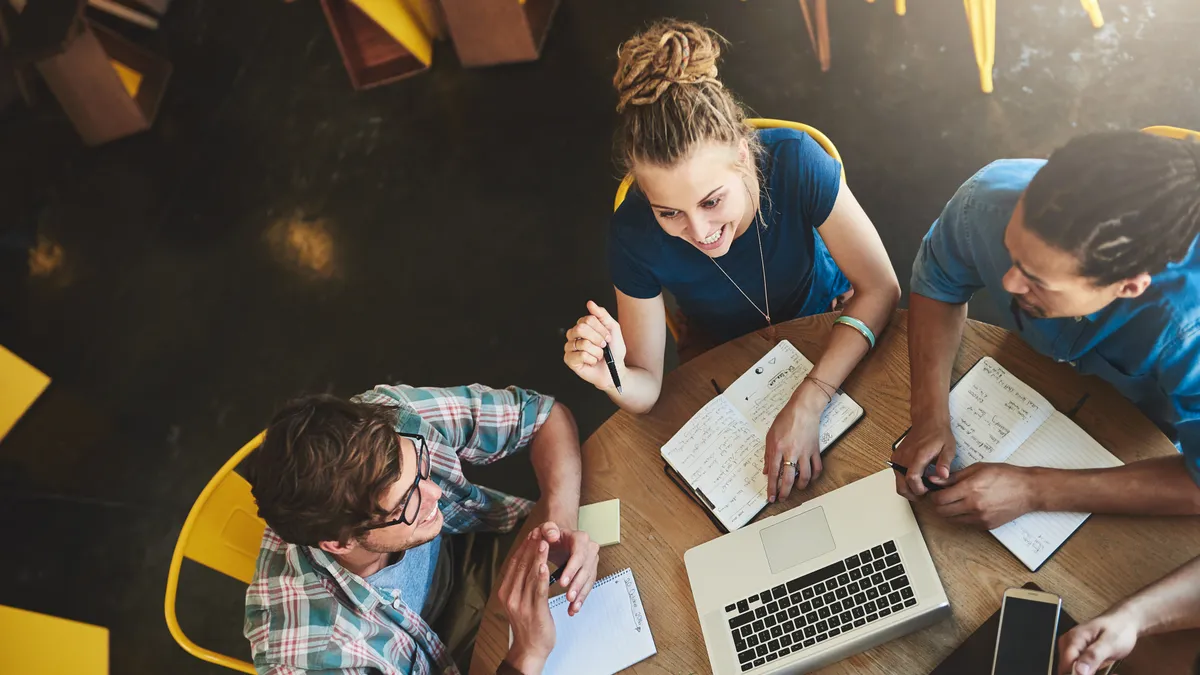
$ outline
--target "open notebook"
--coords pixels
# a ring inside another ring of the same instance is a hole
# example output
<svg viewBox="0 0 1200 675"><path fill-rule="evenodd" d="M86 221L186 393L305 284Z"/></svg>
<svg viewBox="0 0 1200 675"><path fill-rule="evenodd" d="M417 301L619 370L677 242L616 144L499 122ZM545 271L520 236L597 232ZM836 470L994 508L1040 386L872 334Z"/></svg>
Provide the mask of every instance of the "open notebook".
<svg viewBox="0 0 1200 675"><path fill-rule="evenodd" d="M733 531L746 524L767 505L766 477L762 473L766 436L773 421L814 365L792 345L784 339L722 393L700 409L661 449L662 457L725 531ZM863 408L839 390L821 416L819 446L822 453L863 416Z"/></svg>
<svg viewBox="0 0 1200 675"><path fill-rule="evenodd" d="M1030 386L1021 381L990 357L984 357L963 376L950 392L949 405L952 428L957 444L957 455L951 466L952 473L980 461L1003 462L1019 466L1037 466L1062 469L1088 469L1120 466L1122 462L1110 453ZM1086 520L1090 514L1061 512L1054 513L1034 512L1025 515L990 532L1032 571L1036 571Z"/></svg>
<svg viewBox="0 0 1200 675"><path fill-rule="evenodd" d="M550 599L550 609L556 631L556 644L543 670L544 675L611 675L658 653L656 648L631 569L627 568L595 583L579 614L571 618L567 612L569 604L564 594Z"/></svg>

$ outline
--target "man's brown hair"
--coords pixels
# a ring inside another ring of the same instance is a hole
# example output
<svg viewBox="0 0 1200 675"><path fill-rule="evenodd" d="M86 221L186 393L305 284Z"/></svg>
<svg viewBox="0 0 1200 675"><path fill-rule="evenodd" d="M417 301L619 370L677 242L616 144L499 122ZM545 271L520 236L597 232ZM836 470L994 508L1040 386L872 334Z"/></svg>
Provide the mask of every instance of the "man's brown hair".
<svg viewBox="0 0 1200 675"><path fill-rule="evenodd" d="M378 501L401 475L400 443L395 428L395 413L391 408L347 401L328 395L310 395L288 402L272 419L261 447L249 456L248 476L260 515L283 540L295 544L314 546L329 540L344 542L361 533L363 525L386 515Z"/></svg>

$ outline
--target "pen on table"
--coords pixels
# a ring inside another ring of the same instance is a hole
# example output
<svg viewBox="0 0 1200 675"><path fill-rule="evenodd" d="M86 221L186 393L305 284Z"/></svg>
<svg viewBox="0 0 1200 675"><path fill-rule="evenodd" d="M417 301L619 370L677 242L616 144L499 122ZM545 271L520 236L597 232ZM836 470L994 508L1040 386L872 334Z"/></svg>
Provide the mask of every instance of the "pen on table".
<svg viewBox="0 0 1200 675"><path fill-rule="evenodd" d="M713 387L718 395L721 395L723 392L721 388L718 384L715 378L709 380L712 383Z"/></svg>
<svg viewBox="0 0 1200 675"><path fill-rule="evenodd" d="M1090 393L1085 393L1076 403L1071 410L1066 413L1066 418L1073 419L1090 397Z"/></svg>
<svg viewBox="0 0 1200 675"><path fill-rule="evenodd" d="M930 481L928 477L922 475L922 482L926 488L932 491L936 491L944 489L944 486L938 485ZM888 465L896 471L903 475L907 475L908 469L902 465L888 461Z"/></svg>
<svg viewBox="0 0 1200 675"><path fill-rule="evenodd" d="M604 357L614 384L619 394L623 393L622 386L619 378L615 360L610 347L606 344L603 348Z"/></svg>

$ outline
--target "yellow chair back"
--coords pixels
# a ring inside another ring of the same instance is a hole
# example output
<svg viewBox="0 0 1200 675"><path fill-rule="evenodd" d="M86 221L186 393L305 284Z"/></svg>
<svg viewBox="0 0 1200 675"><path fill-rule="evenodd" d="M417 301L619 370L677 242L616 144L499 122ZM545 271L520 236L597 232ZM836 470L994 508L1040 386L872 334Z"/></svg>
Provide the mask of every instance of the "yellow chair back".
<svg viewBox="0 0 1200 675"><path fill-rule="evenodd" d="M180 569L185 557L248 584L252 579L266 523L259 518L249 483L234 471L235 467L262 443L265 431L245 445L221 467L205 487L193 505L183 525L170 563L164 605L166 620L171 635L184 650L202 660L253 675L256 671L250 663L203 648L193 642L184 634L177 621L175 608Z"/></svg>
<svg viewBox="0 0 1200 675"><path fill-rule="evenodd" d="M842 178L845 179L845 167L839 152L834 145L826 135L812 126L797 122L767 118L747 118L745 123L757 129L782 128L789 128L803 131L820 144L828 154L842 164ZM614 212L618 209L625 199L629 190L633 183L633 175L625 175L617 190L614 202ZM680 339L680 332L677 323L669 310L665 314L667 326L677 344Z"/></svg>
<svg viewBox="0 0 1200 675"><path fill-rule="evenodd" d="M1183 140L1190 140L1200 142L1200 132L1172 126L1159 125L1144 128L1142 131L1148 133Z"/></svg>
<svg viewBox="0 0 1200 675"><path fill-rule="evenodd" d="M109 631L102 627L6 606L0 606L0 649L3 653L4 672L26 675L109 675Z"/></svg>

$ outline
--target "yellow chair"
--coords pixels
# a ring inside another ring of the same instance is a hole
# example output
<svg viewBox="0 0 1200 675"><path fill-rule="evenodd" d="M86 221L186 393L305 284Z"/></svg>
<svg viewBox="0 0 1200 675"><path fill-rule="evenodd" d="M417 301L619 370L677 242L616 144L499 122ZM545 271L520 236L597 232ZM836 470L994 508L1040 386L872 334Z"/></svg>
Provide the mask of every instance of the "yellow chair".
<svg viewBox="0 0 1200 675"><path fill-rule="evenodd" d="M180 569L185 557L248 584L252 579L265 525L257 515L257 509L248 482L234 471L235 467L262 443L264 431L245 445L225 463L204 488L193 505L182 527L170 564L164 603L166 621L171 635L185 651L203 660L253 675L256 671L252 664L200 647L186 636L178 624L175 608Z"/></svg>
<svg viewBox="0 0 1200 675"><path fill-rule="evenodd" d="M895 10L898 15L903 16L906 14L906 0L895 0ZM873 4L876 0L867 0L867 2Z"/></svg>
<svg viewBox="0 0 1200 675"><path fill-rule="evenodd" d="M1157 125L1144 128L1143 132L1149 133L1161 136L1183 140L1190 140L1200 142L1200 132L1190 130L1182 128L1170 126Z"/></svg>
<svg viewBox="0 0 1200 675"><path fill-rule="evenodd" d="M803 131L820 144L827 153L842 165L842 177L845 181L845 167L839 152L827 136L815 128L803 123L767 118L747 118L745 123L757 129L782 128L789 128ZM625 199L629 190L633 183L633 175L627 175L620 184L615 195L614 206L614 212L618 209ZM667 310L665 314L668 328L677 344L681 338L678 326L671 312Z"/></svg>
<svg viewBox="0 0 1200 675"><path fill-rule="evenodd" d="M105 628L48 615L0 605L0 650L3 654L3 672L25 675L109 675L109 631Z"/></svg>
<svg viewBox="0 0 1200 675"><path fill-rule="evenodd" d="M0 388L0 439L4 438L22 416L49 385L50 378L5 348L0 345L0 380L3 384Z"/></svg>
<svg viewBox="0 0 1200 675"><path fill-rule="evenodd" d="M991 93L993 89L993 75L995 52L995 32L996 0L964 0L964 4L981 81L981 88L984 93ZM1103 17L1097 0L1080 0L1095 29L1103 26Z"/></svg>

